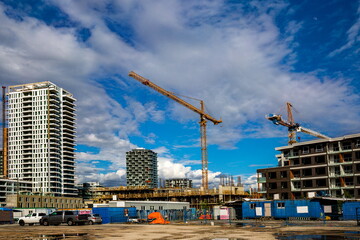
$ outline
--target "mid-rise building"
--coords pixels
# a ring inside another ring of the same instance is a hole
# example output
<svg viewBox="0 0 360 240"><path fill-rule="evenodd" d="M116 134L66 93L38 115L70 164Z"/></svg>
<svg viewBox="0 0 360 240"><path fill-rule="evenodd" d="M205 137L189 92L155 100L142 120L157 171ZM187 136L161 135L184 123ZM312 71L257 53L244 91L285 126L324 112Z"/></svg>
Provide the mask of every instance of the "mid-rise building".
<svg viewBox="0 0 360 240"><path fill-rule="evenodd" d="M130 151L126 153L126 174L127 186L146 186L152 188L156 188L158 185L157 159L157 154L151 150L146 149L142 148L138 148Z"/></svg>
<svg viewBox="0 0 360 240"><path fill-rule="evenodd" d="M174 178L172 179L166 179L165 182L165 187L168 188L192 188L192 180L191 180L187 178Z"/></svg>
<svg viewBox="0 0 360 240"><path fill-rule="evenodd" d="M99 183L101 182L86 182L84 183L75 185L78 191L78 196L85 200L88 200L97 197L94 193L96 193L97 192L93 190L102 187L104 187Z"/></svg>
<svg viewBox="0 0 360 240"><path fill-rule="evenodd" d="M76 196L77 192L75 186L75 115L75 99L72 94L50 82L40 82L38 83L10 86L7 93L8 133L8 175L9 179L23 180L32 182L32 189L33 193L50 194L54 196Z"/></svg>
<svg viewBox="0 0 360 240"><path fill-rule="evenodd" d="M275 149L281 152L278 156L278 166L273 168L257 169L259 189L268 199L300 199L315 196L324 196L360 199L360 134L354 134L341 137L328 139L321 139L297 143Z"/></svg>

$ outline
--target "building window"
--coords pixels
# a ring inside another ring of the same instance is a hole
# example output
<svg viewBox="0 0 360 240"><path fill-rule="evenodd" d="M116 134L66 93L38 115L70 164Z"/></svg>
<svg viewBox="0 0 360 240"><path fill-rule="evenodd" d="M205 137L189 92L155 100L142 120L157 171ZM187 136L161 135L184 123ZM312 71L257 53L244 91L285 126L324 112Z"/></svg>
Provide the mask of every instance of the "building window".
<svg viewBox="0 0 360 240"><path fill-rule="evenodd" d="M342 149L345 150L350 150L351 148L351 142L344 142L342 145Z"/></svg>
<svg viewBox="0 0 360 240"><path fill-rule="evenodd" d="M163 210L163 206L159 206L159 210Z"/></svg>
<svg viewBox="0 0 360 240"><path fill-rule="evenodd" d="M304 146L302 149L302 153L304 154L308 154L309 152L309 147L308 146Z"/></svg>
<svg viewBox="0 0 360 240"><path fill-rule="evenodd" d="M352 174L353 172L352 165L348 166L343 166L344 170L344 173L347 174Z"/></svg>
<svg viewBox="0 0 360 240"><path fill-rule="evenodd" d="M325 156L316 156L315 158L315 162L318 163L325 163Z"/></svg>
<svg viewBox="0 0 360 240"><path fill-rule="evenodd" d="M300 161L297 157L296 159L292 159L292 165L299 165L300 163Z"/></svg>
<svg viewBox="0 0 360 240"><path fill-rule="evenodd" d="M307 180L303 181L303 184L305 188L309 188L314 186L313 185L312 180Z"/></svg>
<svg viewBox="0 0 360 240"><path fill-rule="evenodd" d="M294 181L293 184L295 189L300 189L301 187L301 182L299 181Z"/></svg>
<svg viewBox="0 0 360 240"><path fill-rule="evenodd" d="M150 210L154 210L154 206L150 206Z"/></svg>
<svg viewBox="0 0 360 240"><path fill-rule="evenodd" d="M302 164L306 165L310 165L311 163L311 158L309 157L304 158L302 160Z"/></svg>
<svg viewBox="0 0 360 240"><path fill-rule="evenodd" d="M295 178L299 178L300 176L300 170L292 170L293 177Z"/></svg>
<svg viewBox="0 0 360 240"><path fill-rule="evenodd" d="M145 210L145 206L141 206L141 210Z"/></svg>
<svg viewBox="0 0 360 240"><path fill-rule="evenodd" d="M326 179L319 179L317 180L316 181L316 187L326 187Z"/></svg>
<svg viewBox="0 0 360 240"><path fill-rule="evenodd" d="M276 179L276 172L269 172L268 175L269 173L268 177L269 175L269 179Z"/></svg>
<svg viewBox="0 0 360 240"><path fill-rule="evenodd" d="M269 189L277 189L277 183L269 183Z"/></svg>
<svg viewBox="0 0 360 240"><path fill-rule="evenodd" d="M356 148L359 148L360 146L360 139L357 139L355 145Z"/></svg>
<svg viewBox="0 0 360 240"><path fill-rule="evenodd" d="M283 152L284 156L285 157L289 157L290 156L290 152L289 151L285 151Z"/></svg>
<svg viewBox="0 0 360 240"><path fill-rule="evenodd" d="M360 172L360 164L356 164L356 171L359 172Z"/></svg>
<svg viewBox="0 0 360 240"><path fill-rule="evenodd" d="M323 167L319 168L315 168L315 171L316 175L324 175L326 173L326 169Z"/></svg>
<svg viewBox="0 0 360 240"><path fill-rule="evenodd" d="M281 174L281 178L286 178L287 176L287 171L281 171L280 176Z"/></svg>
<svg viewBox="0 0 360 240"><path fill-rule="evenodd" d="M277 204L277 208L280 209L284 209L285 207L285 202L278 202Z"/></svg>
<svg viewBox="0 0 360 240"><path fill-rule="evenodd" d="M344 161L347 162L351 162L352 160L352 154L351 153L349 154L344 154Z"/></svg>
<svg viewBox="0 0 360 240"><path fill-rule="evenodd" d="M323 152L324 151L323 146L322 144L317 144L316 147L316 152Z"/></svg>
<svg viewBox="0 0 360 240"><path fill-rule="evenodd" d="M312 168L305 168L307 169L303 169L302 172L302 176L304 177L308 176L312 176Z"/></svg>

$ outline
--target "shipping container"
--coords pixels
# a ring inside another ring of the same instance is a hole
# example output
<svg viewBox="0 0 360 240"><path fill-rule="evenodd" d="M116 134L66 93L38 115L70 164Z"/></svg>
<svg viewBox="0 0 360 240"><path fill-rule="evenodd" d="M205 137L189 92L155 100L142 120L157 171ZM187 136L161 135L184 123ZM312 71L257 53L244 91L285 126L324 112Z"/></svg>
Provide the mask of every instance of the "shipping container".
<svg viewBox="0 0 360 240"><path fill-rule="evenodd" d="M343 219L346 220L357 220L360 216L356 216L360 214L360 202L345 202L342 209L343 211Z"/></svg>
<svg viewBox="0 0 360 240"><path fill-rule="evenodd" d="M323 217L323 210L319 202L315 201L307 200L275 200L272 204L272 215L274 218L281 219L293 218L304 219L318 219Z"/></svg>
<svg viewBox="0 0 360 240"><path fill-rule="evenodd" d="M13 217L13 213L12 209L0 208L0 224L13 224L14 222Z"/></svg>
<svg viewBox="0 0 360 240"><path fill-rule="evenodd" d="M245 219L257 218L264 217L271 217L272 215L271 209L272 207L272 201L244 201L242 204L242 217Z"/></svg>

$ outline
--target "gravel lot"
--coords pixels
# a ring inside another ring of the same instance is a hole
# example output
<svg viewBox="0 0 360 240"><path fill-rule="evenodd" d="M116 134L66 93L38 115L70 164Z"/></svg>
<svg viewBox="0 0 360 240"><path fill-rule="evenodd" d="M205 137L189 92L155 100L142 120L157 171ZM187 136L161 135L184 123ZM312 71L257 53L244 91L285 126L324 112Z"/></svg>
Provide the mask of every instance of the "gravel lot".
<svg viewBox="0 0 360 240"><path fill-rule="evenodd" d="M328 239L360 239L360 229L355 222L330 222L324 223L319 221L311 222L300 222L287 224L282 221L268 221L264 222L246 221L240 222L232 222L230 226L228 222L215 222L213 227L210 222L204 223L199 222L171 224L167 225L131 224L109 224L97 225L69 226L65 225L55 226L42 226L38 225L32 226L20 226L16 224L8 225L0 225L0 240L6 239L8 240L15 239L39 240L52 239L124 239L128 240L139 239L201 239L207 240L212 239L232 240L253 239L299 239L295 236L302 235L326 235Z"/></svg>

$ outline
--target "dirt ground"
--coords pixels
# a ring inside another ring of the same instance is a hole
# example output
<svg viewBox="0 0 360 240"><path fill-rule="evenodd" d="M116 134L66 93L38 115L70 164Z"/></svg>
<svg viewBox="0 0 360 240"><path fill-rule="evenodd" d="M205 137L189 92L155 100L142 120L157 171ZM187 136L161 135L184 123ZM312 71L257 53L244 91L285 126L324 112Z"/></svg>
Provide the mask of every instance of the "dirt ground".
<svg viewBox="0 0 360 240"><path fill-rule="evenodd" d="M94 225L72 226L63 225L57 226L42 226L38 225L32 226L20 226L16 224L6 225L0 225L0 240L23 239L32 240L37 239L41 240L58 239L81 239L85 240L100 239L124 239L128 240L143 239L188 239L217 240L274 239L299 239L295 236L304 235L328 236L325 238L316 238L317 239L360 239L360 227L354 222L325 222L318 221L314 222L296 223L289 223L282 221L277 221L255 222L251 221L231 222L210 222L174 223L167 225L133 224L112 224ZM315 238L302 238L301 239L315 239Z"/></svg>

